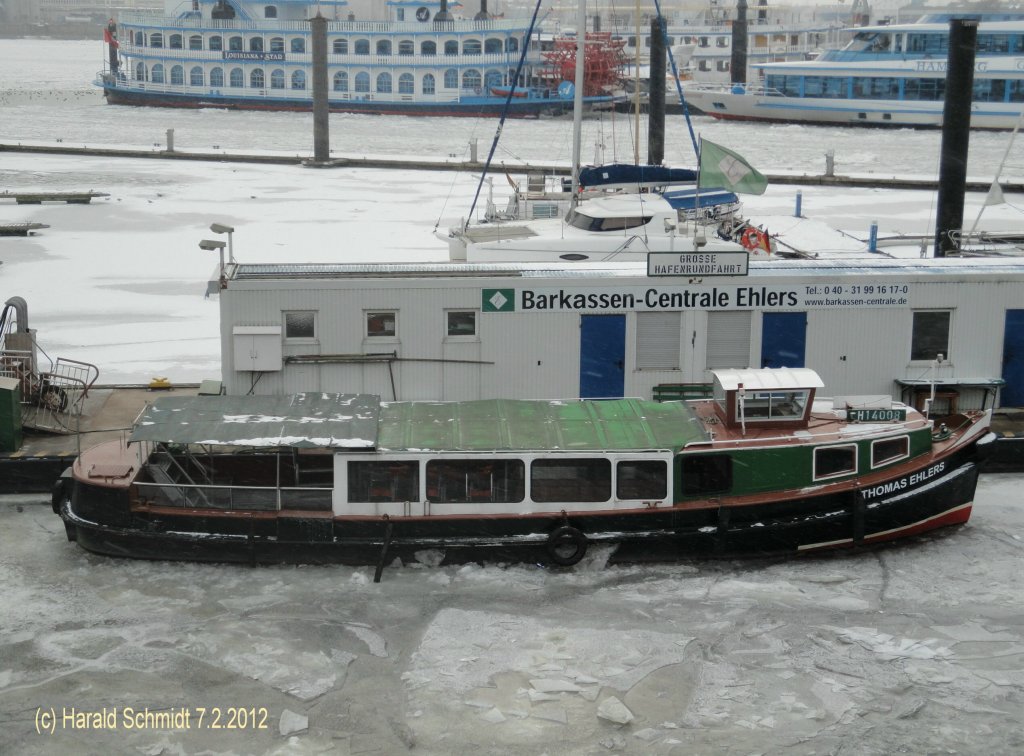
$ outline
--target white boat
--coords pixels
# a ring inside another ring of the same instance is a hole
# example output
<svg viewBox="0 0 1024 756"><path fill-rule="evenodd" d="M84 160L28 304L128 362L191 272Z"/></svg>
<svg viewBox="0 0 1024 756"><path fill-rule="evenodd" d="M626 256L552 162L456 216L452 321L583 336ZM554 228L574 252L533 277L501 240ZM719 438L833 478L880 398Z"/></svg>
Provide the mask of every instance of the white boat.
<svg viewBox="0 0 1024 756"><path fill-rule="evenodd" d="M312 18L323 14L326 20L328 102L330 111L382 114L461 116L502 115L529 117L573 111L574 85L561 79L561 70L552 62L558 51L541 50L539 27L532 25L530 16L515 18L495 17L487 12L486 1L466 18L449 11L446 0L387 0L388 19L362 19L343 9L347 0L266 2L246 0L203 0L185 4L169 0L161 13L123 12L104 29L106 60L95 81L110 104L267 110L312 110L313 99ZM618 96L591 88L581 102L585 108L611 107Z"/></svg>
<svg viewBox="0 0 1024 756"><path fill-rule="evenodd" d="M851 42L810 61L758 64L760 83L743 86L690 85L685 88L686 102L719 119L906 127L942 127L950 19L955 14L931 14L914 23L861 27ZM979 129L1013 129L1024 106L1024 15L1019 12L983 14L978 25L971 127Z"/></svg>

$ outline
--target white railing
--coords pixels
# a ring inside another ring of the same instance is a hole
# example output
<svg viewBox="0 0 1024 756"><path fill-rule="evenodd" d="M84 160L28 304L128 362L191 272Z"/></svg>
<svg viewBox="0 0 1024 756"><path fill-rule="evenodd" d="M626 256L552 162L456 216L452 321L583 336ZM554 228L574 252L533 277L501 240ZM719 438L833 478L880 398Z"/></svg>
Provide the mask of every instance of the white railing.
<svg viewBox="0 0 1024 756"><path fill-rule="evenodd" d="M425 32L452 33L464 34L476 32L525 32L529 24L527 18L514 19L493 19L484 21L464 20L436 24L432 23L381 21L328 21L327 33L408 34L421 35ZM308 33L311 27L307 21L218 19L187 17L170 17L159 13L123 12L117 15L119 29L122 25L162 29L256 31L287 31Z"/></svg>

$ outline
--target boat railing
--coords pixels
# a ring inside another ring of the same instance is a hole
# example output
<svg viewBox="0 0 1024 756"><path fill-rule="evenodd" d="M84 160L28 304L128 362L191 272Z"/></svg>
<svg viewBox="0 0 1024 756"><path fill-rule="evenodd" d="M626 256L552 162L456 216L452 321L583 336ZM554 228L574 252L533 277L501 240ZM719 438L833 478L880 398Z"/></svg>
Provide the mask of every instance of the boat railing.
<svg viewBox="0 0 1024 756"><path fill-rule="evenodd" d="M150 27L154 29L193 29L197 31L233 31L310 33L309 21L219 19L173 16L168 16L162 13L149 13L136 11L118 13L118 25ZM424 24L414 21L332 21L327 22L327 33L407 34L423 35ZM435 31L456 33L526 31L527 20L521 19L459 20L432 25L428 28Z"/></svg>
<svg viewBox="0 0 1024 756"><path fill-rule="evenodd" d="M136 481L140 499L152 504L192 509L196 508L229 511L257 511L306 510L329 511L332 506L333 487L301 487L249 486L181 483L168 479L149 482Z"/></svg>

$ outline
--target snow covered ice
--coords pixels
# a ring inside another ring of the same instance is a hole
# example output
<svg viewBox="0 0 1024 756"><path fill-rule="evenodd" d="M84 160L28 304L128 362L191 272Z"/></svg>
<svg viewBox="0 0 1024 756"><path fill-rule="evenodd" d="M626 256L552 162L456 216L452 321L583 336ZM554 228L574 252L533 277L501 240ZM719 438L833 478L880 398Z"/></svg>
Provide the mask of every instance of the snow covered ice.
<svg viewBox="0 0 1024 756"><path fill-rule="evenodd" d="M608 567L598 553L572 570L550 571L528 565L396 566L386 569L381 584L372 583L372 567L246 567L115 560L89 554L67 540L45 497L0 496L0 746L0 753L116 752L195 753L643 754L1018 753L1024 748L1024 596L1018 586L1024 534L1020 475L983 475L972 521L956 530L865 553L813 559L705 562ZM51 735L35 734L37 708L265 708L267 729L77 731L60 727Z"/></svg>

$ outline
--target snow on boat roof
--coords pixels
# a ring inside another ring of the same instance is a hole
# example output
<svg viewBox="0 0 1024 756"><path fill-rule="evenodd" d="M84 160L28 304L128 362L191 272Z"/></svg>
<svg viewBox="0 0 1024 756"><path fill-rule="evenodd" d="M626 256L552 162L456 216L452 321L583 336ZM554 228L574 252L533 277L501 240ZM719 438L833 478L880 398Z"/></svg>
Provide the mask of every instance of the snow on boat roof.
<svg viewBox="0 0 1024 756"><path fill-rule="evenodd" d="M582 451L680 449L688 443L709 440L705 430L685 403L654 401L629 398L595 401L565 400L516 400L500 399L451 402L422 401L381 403L379 448L394 451L549 451Z"/></svg>
<svg viewBox="0 0 1024 756"><path fill-rule="evenodd" d="M148 406L135 424L129 440L171 443L253 447L322 448L372 448L376 445L379 404L378 396L365 394L306 393L282 396L223 396L165 397Z"/></svg>
<svg viewBox="0 0 1024 756"><path fill-rule="evenodd" d="M749 390L773 390L823 387L824 383L814 370L806 368L765 368L763 369L744 369L712 370L716 380L726 391L737 390L740 385Z"/></svg>

